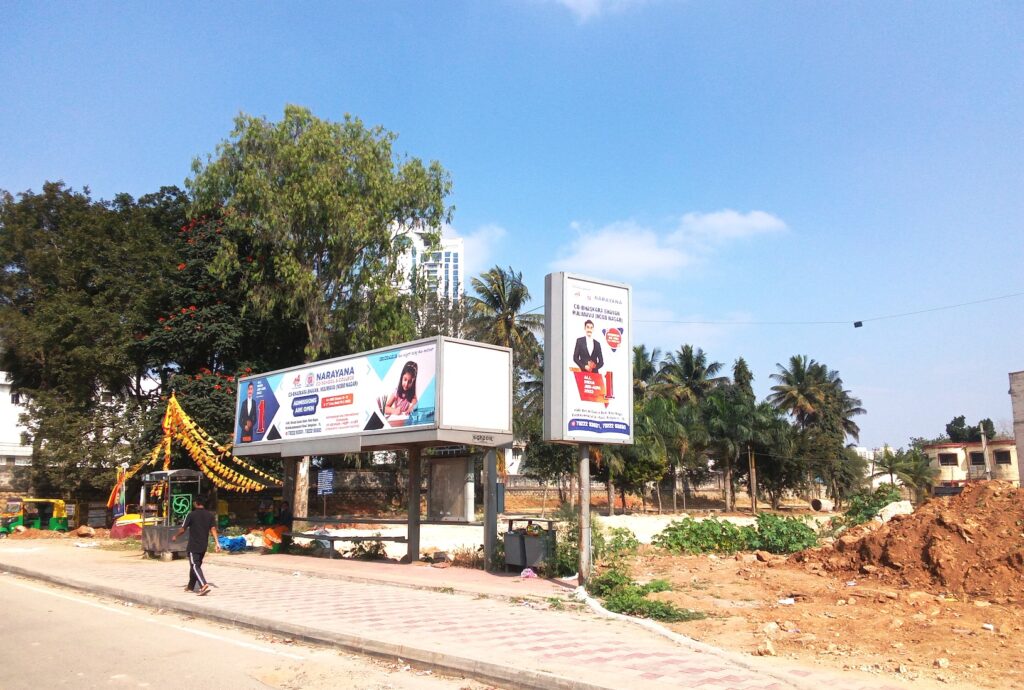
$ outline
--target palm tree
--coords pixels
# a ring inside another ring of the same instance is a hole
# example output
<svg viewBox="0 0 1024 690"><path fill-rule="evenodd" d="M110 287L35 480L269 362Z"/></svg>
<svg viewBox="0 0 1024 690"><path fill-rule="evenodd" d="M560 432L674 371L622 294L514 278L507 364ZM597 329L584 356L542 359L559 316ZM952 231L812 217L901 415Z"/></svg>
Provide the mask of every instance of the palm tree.
<svg viewBox="0 0 1024 690"><path fill-rule="evenodd" d="M828 386L827 375L827 368L804 355L795 355L790 358L788 367L777 364L778 372L771 375L771 379L777 382L767 400L779 409L791 415L802 428L809 426L817 415L821 414L825 399L825 390Z"/></svg>
<svg viewBox="0 0 1024 690"><path fill-rule="evenodd" d="M840 422L844 432L855 440L859 440L859 426L852 419L852 417L865 414L866 410L862 406L861 400L852 396L848 390L843 390L840 388L836 394L836 402L838 407Z"/></svg>
<svg viewBox="0 0 1024 690"><path fill-rule="evenodd" d="M872 480L877 477L888 475L891 484L896 485L896 479L898 475L902 479L902 474L906 466L906 462L901 451L899 454L893 452L887 445L883 451L881 456L873 459L875 469L871 476Z"/></svg>
<svg viewBox="0 0 1024 690"><path fill-rule="evenodd" d="M657 376L660 357L660 351L657 347L648 352L645 345L641 344L633 347L633 379L634 401L645 399L648 391Z"/></svg>
<svg viewBox="0 0 1024 690"><path fill-rule="evenodd" d="M871 476L872 478L888 475L891 483L895 485L897 478L906 486L914 491L915 499L919 502L926 492L931 486L938 469L932 465L928 456L916 448L912 448L908 451L901 449L893 452L886 446L881 457L875 459L874 463L876 470Z"/></svg>
<svg viewBox="0 0 1024 690"><path fill-rule="evenodd" d="M758 406L736 386L722 386L712 391L704 401L703 406L709 438L723 469L725 492L726 511L735 510L735 500L733 486L733 473L742 453L751 451L754 444L768 442L770 428L774 421L766 408Z"/></svg>
<svg viewBox="0 0 1024 690"><path fill-rule="evenodd" d="M658 389L679 404L700 402L706 398L710 391L728 381L726 377L718 376L723 364L719 362L708 362L706 353L700 348L694 349L692 345L685 344L675 353L668 353L657 375Z"/></svg>
<svg viewBox="0 0 1024 690"><path fill-rule="evenodd" d="M522 311L531 298L520 272L496 266L470 281L476 295L466 295L467 319L467 334L478 341L511 348L514 356L514 366L523 369L535 369L539 359L541 350L537 337L543 326L543 316Z"/></svg>
<svg viewBox="0 0 1024 690"><path fill-rule="evenodd" d="M931 464L930 458L918 448L912 448L905 453L906 460L903 478L906 483L913 488L915 496L915 502L920 503L928 493L932 486L939 469Z"/></svg>

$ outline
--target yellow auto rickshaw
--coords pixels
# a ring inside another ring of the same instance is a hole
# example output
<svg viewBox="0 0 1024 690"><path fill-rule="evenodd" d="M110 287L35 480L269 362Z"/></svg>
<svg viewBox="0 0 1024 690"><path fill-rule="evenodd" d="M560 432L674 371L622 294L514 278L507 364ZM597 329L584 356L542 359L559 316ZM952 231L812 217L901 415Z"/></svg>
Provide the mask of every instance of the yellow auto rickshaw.
<svg viewBox="0 0 1024 690"><path fill-rule="evenodd" d="M10 498L0 515L0 537L5 537L15 530L17 526L42 530L68 531L68 519L65 502L61 499L23 498Z"/></svg>

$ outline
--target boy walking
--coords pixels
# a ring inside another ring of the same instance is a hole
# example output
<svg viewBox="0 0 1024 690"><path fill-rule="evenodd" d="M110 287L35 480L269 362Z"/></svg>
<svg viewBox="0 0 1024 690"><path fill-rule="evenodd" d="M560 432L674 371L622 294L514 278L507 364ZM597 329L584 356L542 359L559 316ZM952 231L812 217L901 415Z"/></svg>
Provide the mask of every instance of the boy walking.
<svg viewBox="0 0 1024 690"><path fill-rule="evenodd" d="M216 552L220 551L216 526L217 517L210 511L204 509L205 501L200 497L196 497L194 504L194 508L189 514L176 534L172 538L172 542L188 531L188 540L187 551L189 563L189 581L185 591L193 592L197 583L200 587L198 594L203 597L209 593L210 587L202 571L202 563L208 547L208 538L212 533Z"/></svg>

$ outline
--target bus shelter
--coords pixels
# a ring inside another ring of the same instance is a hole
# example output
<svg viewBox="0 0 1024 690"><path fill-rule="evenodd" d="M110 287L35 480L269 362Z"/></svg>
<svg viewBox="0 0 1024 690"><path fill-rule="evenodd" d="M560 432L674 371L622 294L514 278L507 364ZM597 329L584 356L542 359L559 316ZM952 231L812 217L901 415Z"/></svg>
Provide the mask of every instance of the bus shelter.
<svg viewBox="0 0 1024 690"><path fill-rule="evenodd" d="M240 456L277 456L297 462L310 456L385 450L406 451L409 465L407 539L409 560L418 559L421 521L421 476L424 450L433 447L461 445L484 449L484 549L488 564L497 541L497 449L512 444L512 354L511 349L446 337L435 337L239 379L234 454ZM308 472L308 462L301 462L299 470Z"/></svg>

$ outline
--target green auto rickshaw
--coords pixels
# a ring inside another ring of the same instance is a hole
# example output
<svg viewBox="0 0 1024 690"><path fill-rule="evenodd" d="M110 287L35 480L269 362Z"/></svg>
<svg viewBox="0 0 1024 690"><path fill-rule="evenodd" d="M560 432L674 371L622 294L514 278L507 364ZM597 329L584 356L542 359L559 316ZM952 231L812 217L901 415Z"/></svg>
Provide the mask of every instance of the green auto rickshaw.
<svg viewBox="0 0 1024 690"><path fill-rule="evenodd" d="M65 501L61 499L23 498L10 498L0 515L0 537L5 537L15 530L17 526L42 530L68 531L68 519Z"/></svg>

